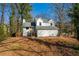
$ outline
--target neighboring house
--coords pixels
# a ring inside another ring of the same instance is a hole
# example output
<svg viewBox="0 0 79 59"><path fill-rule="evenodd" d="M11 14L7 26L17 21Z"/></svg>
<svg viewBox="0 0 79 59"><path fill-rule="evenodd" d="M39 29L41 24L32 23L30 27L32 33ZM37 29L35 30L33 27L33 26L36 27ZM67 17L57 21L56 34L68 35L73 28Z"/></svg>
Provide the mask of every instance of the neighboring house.
<svg viewBox="0 0 79 59"><path fill-rule="evenodd" d="M41 37L50 36L57 36L58 34L58 29L55 25L55 23L52 19L50 20L40 18L36 18L34 21L30 22L25 22L25 20L23 20L23 36L25 36L32 35L30 34L35 32L37 37Z"/></svg>

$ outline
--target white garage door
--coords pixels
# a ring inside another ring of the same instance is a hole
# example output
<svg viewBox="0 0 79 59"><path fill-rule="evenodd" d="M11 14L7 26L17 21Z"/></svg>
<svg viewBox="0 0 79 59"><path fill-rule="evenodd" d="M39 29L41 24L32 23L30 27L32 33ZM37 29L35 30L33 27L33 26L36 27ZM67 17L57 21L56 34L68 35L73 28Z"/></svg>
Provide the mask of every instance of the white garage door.
<svg viewBox="0 0 79 59"><path fill-rule="evenodd" d="M39 37L50 36L57 36L58 32L58 30L38 30L37 33L38 38Z"/></svg>

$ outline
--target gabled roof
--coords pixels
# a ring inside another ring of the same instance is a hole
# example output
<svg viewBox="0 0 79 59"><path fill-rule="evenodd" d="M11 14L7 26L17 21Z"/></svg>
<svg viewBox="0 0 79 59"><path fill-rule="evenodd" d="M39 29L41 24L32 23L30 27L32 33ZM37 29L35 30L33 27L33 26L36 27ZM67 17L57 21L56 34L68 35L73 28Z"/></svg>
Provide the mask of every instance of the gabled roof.
<svg viewBox="0 0 79 59"><path fill-rule="evenodd" d="M44 19L42 20L46 23L48 23L49 20L48 19Z"/></svg>
<svg viewBox="0 0 79 59"><path fill-rule="evenodd" d="M49 19L41 18L40 16L40 19L44 20L43 21L43 22L48 23ZM35 18L35 20L36 22L39 18Z"/></svg>
<svg viewBox="0 0 79 59"><path fill-rule="evenodd" d="M23 22L23 27L31 27L31 22L25 22L24 24Z"/></svg>

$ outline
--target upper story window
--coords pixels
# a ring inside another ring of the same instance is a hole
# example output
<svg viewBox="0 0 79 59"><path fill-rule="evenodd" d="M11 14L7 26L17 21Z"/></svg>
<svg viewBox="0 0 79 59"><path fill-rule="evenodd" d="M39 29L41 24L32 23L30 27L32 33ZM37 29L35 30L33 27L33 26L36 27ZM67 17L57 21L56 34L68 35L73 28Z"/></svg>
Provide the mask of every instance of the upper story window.
<svg viewBox="0 0 79 59"><path fill-rule="evenodd" d="M54 24L50 23L51 26Z"/></svg>
<svg viewBox="0 0 79 59"><path fill-rule="evenodd" d="M40 27L41 26L41 22L39 22Z"/></svg>
<svg viewBox="0 0 79 59"><path fill-rule="evenodd" d="M29 27L26 27L26 29L29 29Z"/></svg>

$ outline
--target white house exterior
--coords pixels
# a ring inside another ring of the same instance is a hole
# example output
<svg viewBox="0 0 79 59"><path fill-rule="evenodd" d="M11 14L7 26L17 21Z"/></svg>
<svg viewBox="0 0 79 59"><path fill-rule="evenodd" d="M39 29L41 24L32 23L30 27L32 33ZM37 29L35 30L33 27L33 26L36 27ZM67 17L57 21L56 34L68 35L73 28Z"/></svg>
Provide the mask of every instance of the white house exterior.
<svg viewBox="0 0 79 59"><path fill-rule="evenodd" d="M31 34L30 33L32 30L31 26L31 22L26 22L24 18L23 20L23 36L27 36Z"/></svg>
<svg viewBox="0 0 79 59"><path fill-rule="evenodd" d="M33 21L34 26L33 24L32 26L32 22L25 22L24 20L23 25L23 36L27 36L27 34L33 31L36 32L37 37L41 37L50 36L57 36L58 34L58 29L55 25L55 23L52 19L50 20L40 18L36 18L34 22Z"/></svg>
<svg viewBox="0 0 79 59"><path fill-rule="evenodd" d="M41 19L43 18L38 18L36 21L36 25L37 33L37 37L52 36L57 36L58 32L58 30L56 26L55 27L55 22L51 19L52 20Z"/></svg>

